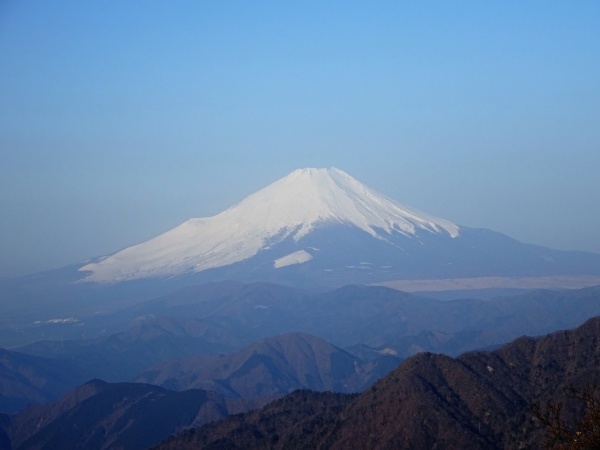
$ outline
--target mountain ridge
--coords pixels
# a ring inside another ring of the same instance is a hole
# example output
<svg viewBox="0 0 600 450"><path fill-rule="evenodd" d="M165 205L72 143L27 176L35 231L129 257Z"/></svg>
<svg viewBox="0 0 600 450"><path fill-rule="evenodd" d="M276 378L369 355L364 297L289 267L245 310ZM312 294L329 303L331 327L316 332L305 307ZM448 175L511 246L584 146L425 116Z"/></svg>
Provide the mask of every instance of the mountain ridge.
<svg viewBox="0 0 600 450"><path fill-rule="evenodd" d="M556 332L539 338L522 337L492 352L468 352L456 358L430 353L421 353L405 360L400 366L357 397L351 398L340 396L326 399L310 392L296 392L258 410L227 418L181 434L165 441L154 449L169 450L178 448L195 449L257 449L261 448L284 449L320 448L337 449L415 449L420 448L469 449L544 449L544 427L534 420L529 405L551 399L568 402L562 390L570 385L579 388L600 383L600 317L594 317L575 329ZM564 409L569 420L577 418L577 409Z"/></svg>
<svg viewBox="0 0 600 450"><path fill-rule="evenodd" d="M104 318L94 317L95 322L59 325L76 333L91 326L99 330L126 328L113 334L102 333L92 340L70 339L45 340L17 348L11 353L21 361L36 357L38 369L36 379L49 386L47 378L58 378L62 391L50 391L41 399L28 385L6 391L20 392L21 401L11 407L9 402L0 403L0 412L14 411L25 404L54 399L57 394L87 379L102 378L108 381L129 381L167 359L199 355L221 355L218 360L235 364L235 359L254 368L265 367L265 374L285 366L285 352L254 354L253 349L260 351L260 344L287 333L300 332L307 333L327 342L317 346L326 356L333 345L363 361L361 374L384 373L394 358L404 359L418 352L429 351L455 355L478 348L494 348L524 334L541 335L555 330L574 327L590 317L600 315L600 286L578 290L539 291L488 300L467 299L444 301L415 296L383 287L348 286L326 293L310 293L294 288L267 284L214 283L182 290L176 295L170 295L128 308L121 313ZM205 380L229 379L246 385L242 391L251 392L249 386L255 377L218 369L214 375L201 375ZM61 378L64 371L53 370L55 366L66 368L62 361L69 361L81 378L72 380ZM295 383L294 378L301 380L303 370L292 369L291 383L281 386L319 387L315 384ZM193 364L191 370L168 374L175 382L196 371ZM24 378L17 366L5 374L11 379ZM354 375L344 376L356 388L361 389ZM217 365L203 367L197 374L204 373ZM326 382L323 388L333 388L337 383ZM182 387L204 387L183 382ZM175 383L166 386L179 388Z"/></svg>
<svg viewBox="0 0 600 450"><path fill-rule="evenodd" d="M317 337L306 333L293 332L266 338L230 354L214 356L201 355L169 360L156 365L136 378L136 382L147 383L178 391L193 389L211 390L221 395L248 398L270 397L275 398L299 389L309 389L317 391L346 392L358 392L363 390L398 364L402 360L396 357L380 355L376 360L365 362L356 356Z"/></svg>

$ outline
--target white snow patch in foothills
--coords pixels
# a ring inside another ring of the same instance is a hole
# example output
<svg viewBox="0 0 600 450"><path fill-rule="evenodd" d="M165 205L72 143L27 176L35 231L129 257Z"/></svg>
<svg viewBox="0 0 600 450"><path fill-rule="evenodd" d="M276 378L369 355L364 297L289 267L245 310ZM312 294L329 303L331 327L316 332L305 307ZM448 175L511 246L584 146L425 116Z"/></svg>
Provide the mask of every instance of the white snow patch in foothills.
<svg viewBox="0 0 600 450"><path fill-rule="evenodd" d="M46 323L53 324L67 324L78 323L79 321L78 319L74 318L70 317L72 318L58 318L47 320Z"/></svg>
<svg viewBox="0 0 600 450"><path fill-rule="evenodd" d="M274 267L279 268L291 265L300 264L307 262L313 259L313 256L309 253L303 250L295 252L278 259L274 261Z"/></svg>
<svg viewBox="0 0 600 450"><path fill-rule="evenodd" d="M397 351L392 348L387 347L379 351L380 354L385 355L394 355L394 356L398 354Z"/></svg>
<svg viewBox="0 0 600 450"><path fill-rule="evenodd" d="M238 204L212 217L190 219L177 227L148 241L132 246L80 268L82 272L90 272L84 281L113 282L149 277L167 277L230 265L252 257L267 246L272 246L290 237L297 241L319 225L329 223L353 225L377 238L385 239L387 234L400 233L410 237L420 230L436 233L446 233L452 237L459 236L459 227L451 222L426 214L400 204L380 194L338 169L321 169L309 168L297 170L248 197Z"/></svg>

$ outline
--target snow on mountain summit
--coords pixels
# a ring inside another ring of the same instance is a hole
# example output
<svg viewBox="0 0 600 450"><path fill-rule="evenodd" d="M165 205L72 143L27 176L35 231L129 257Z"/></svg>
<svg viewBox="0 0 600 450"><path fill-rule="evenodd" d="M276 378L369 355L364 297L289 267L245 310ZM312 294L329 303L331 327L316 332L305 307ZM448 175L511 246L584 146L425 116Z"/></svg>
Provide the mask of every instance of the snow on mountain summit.
<svg viewBox="0 0 600 450"><path fill-rule="evenodd" d="M307 168L297 170L248 197L236 205L212 217L191 219L159 236L143 243L127 248L101 260L81 267L80 271L91 272L85 280L100 282L112 282L156 276L171 276L225 266L250 258L266 247L277 244L287 238L292 238L297 241L319 226L336 223L354 226L376 238L385 239L386 234L399 233L409 237L421 230L433 233L445 233L452 237L459 236L459 227L452 223L404 206L380 194L359 182L343 171L334 168L326 169Z"/></svg>

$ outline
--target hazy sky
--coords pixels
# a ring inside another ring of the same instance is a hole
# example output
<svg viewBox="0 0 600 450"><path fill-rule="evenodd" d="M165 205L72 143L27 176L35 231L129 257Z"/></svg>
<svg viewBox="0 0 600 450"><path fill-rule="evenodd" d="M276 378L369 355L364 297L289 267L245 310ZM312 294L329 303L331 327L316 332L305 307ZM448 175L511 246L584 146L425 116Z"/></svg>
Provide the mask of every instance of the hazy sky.
<svg viewBox="0 0 600 450"><path fill-rule="evenodd" d="M162 233L188 218L214 215L296 168L335 166L400 202L466 226L491 228L523 241L561 249L600 250L600 2L594 1L259 1L168 1L2 0L0 8L0 277L60 266L112 252Z"/></svg>

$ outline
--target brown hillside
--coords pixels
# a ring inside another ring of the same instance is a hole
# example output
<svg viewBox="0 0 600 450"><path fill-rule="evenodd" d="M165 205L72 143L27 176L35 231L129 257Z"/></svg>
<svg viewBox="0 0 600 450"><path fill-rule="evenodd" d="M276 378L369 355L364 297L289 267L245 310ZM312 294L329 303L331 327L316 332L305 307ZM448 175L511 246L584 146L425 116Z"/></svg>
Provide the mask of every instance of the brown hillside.
<svg viewBox="0 0 600 450"><path fill-rule="evenodd" d="M600 318L594 318L575 330L558 332L538 339L521 338L494 352L471 352L455 358L427 353L418 354L408 359L395 370L336 414L323 406L320 412L309 399L303 402L293 396L281 400L293 405L282 415L277 402L258 411L217 422L187 433L184 441L175 438L158 448L216 449L305 448L310 441L310 448L353 449L493 449L544 448L545 430L531 417L530 404L550 398L564 402L563 387L600 383ZM319 427L305 427L302 434L291 432L306 419L306 411L313 411L309 419ZM288 436L287 441L271 440L274 436ZM566 414L575 414L577 410L567 407Z"/></svg>

